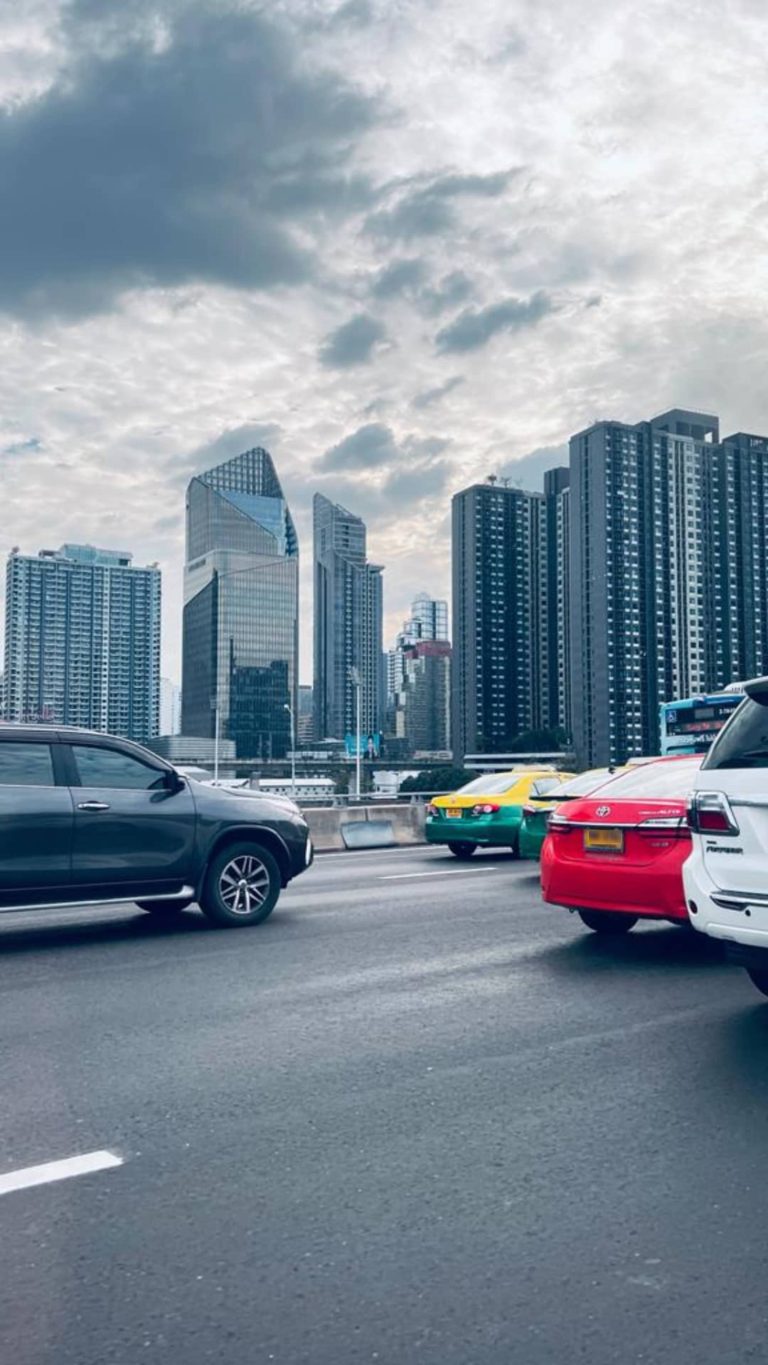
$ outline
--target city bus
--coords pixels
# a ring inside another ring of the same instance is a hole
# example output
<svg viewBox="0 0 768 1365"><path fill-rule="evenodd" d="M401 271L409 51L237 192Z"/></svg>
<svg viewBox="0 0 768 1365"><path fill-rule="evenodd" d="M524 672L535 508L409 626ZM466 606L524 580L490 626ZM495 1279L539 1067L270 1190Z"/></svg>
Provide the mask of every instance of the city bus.
<svg viewBox="0 0 768 1365"><path fill-rule="evenodd" d="M660 751L662 755L692 754L705 752L734 709L740 704L744 696L742 683L734 682L718 692L664 703L660 706Z"/></svg>

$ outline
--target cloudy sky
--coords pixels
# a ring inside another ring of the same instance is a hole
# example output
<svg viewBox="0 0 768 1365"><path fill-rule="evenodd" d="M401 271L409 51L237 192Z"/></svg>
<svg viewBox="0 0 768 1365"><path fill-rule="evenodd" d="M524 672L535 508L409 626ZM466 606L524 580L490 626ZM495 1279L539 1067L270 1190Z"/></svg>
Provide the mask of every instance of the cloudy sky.
<svg viewBox="0 0 768 1365"><path fill-rule="evenodd" d="M388 638L417 590L448 594L450 493L499 471L535 488L571 432L603 416L635 420L676 404L718 411L727 430L768 431L768 312L766 304L765 74L768 16L764 0L588 0L346 0L129 0L18 0L0 16L0 368L1 556L15 544L30 552L74 539L125 549L165 570L164 671L179 675L184 485L195 470L257 442L272 450L298 524L304 561L303 678L311 681L311 493L319 488L367 519L371 557L384 566Z"/></svg>

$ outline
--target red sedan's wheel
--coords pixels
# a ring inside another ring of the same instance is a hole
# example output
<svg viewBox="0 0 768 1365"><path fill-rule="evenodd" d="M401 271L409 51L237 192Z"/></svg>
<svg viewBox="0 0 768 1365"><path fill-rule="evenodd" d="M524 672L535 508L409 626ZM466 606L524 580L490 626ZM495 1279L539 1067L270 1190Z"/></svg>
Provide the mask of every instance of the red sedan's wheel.
<svg viewBox="0 0 768 1365"><path fill-rule="evenodd" d="M599 934L619 935L628 933L637 922L637 917L627 914L605 911L583 910L579 909L577 913L586 927Z"/></svg>

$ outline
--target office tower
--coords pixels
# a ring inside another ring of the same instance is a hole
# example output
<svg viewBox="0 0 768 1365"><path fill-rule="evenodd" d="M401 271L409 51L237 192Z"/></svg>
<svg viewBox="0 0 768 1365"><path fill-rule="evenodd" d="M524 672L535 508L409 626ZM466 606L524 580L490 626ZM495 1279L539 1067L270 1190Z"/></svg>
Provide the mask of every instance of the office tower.
<svg viewBox="0 0 768 1365"><path fill-rule="evenodd" d="M448 605L446 601L433 599L426 593L422 592L417 595L413 602L411 612L411 620L414 630L418 630L417 638L424 640L439 640L444 641L449 639L448 628Z"/></svg>
<svg viewBox="0 0 768 1365"><path fill-rule="evenodd" d="M311 685L300 685L298 689L297 734L297 742L304 746L311 742L314 737L314 718L313 689Z"/></svg>
<svg viewBox="0 0 768 1365"><path fill-rule="evenodd" d="M452 733L454 754L458 762L468 753L506 752L520 735L549 721L548 684L543 684L548 662L546 623L547 574L546 505L543 494L530 493L491 481L456 493L452 503L453 593Z"/></svg>
<svg viewBox="0 0 768 1365"><path fill-rule="evenodd" d="M412 750L445 751L450 745L449 687L451 649L448 640L448 602L433 599L426 593L419 593L412 603L411 614L396 637L394 646L386 655L387 705L387 735L409 740ZM418 648L422 645L440 644L440 649Z"/></svg>
<svg viewBox="0 0 768 1365"><path fill-rule="evenodd" d="M764 671L768 665L766 535L768 512L768 439L740 433L720 441L717 416L676 409L635 425L604 421L571 438L570 537L571 651L573 737L579 760L590 765L658 751L660 702L701 694Z"/></svg>
<svg viewBox="0 0 768 1365"><path fill-rule="evenodd" d="M159 721L161 579L158 567L134 568L131 554L78 545L65 545L58 551L41 551L35 558L13 550L7 564L5 647L5 716L10 721L43 722L86 727L141 741L157 736Z"/></svg>
<svg viewBox="0 0 768 1365"><path fill-rule="evenodd" d="M160 681L160 736L170 736L179 735L181 728L181 688L168 677L162 677Z"/></svg>
<svg viewBox="0 0 768 1365"><path fill-rule="evenodd" d="M314 535L314 701L315 739L340 738L356 734L356 676L360 679L361 734L380 734L383 725L384 691L382 636L382 568L367 562L366 529L362 519L317 493L313 503Z"/></svg>
<svg viewBox="0 0 768 1365"><path fill-rule="evenodd" d="M405 643L400 647L401 674L394 698L394 736L406 741L410 754L443 754L450 749L450 698L451 646L448 641L428 638Z"/></svg>
<svg viewBox="0 0 768 1365"><path fill-rule="evenodd" d="M290 745L291 713L296 707L298 643L298 542L294 526L270 453L255 447L192 479L187 490L186 566L183 637L182 732L187 736L214 737L218 715L220 737L234 741L237 757L261 760L284 757Z"/></svg>

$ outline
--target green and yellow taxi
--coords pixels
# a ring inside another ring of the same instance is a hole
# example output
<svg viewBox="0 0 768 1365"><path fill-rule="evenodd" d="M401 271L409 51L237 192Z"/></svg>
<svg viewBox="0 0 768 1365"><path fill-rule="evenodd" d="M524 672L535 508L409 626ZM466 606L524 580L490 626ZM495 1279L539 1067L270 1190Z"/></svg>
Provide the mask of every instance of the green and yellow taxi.
<svg viewBox="0 0 768 1365"><path fill-rule="evenodd" d="M532 791L523 809L519 833L519 857L527 859L539 859L547 829L548 817L557 805L574 799L591 795L613 776L625 770L619 767L612 768L606 767L585 772L575 777L561 774L559 784L549 786L546 792Z"/></svg>
<svg viewBox="0 0 768 1365"><path fill-rule="evenodd" d="M428 843L443 844L459 859L470 858L478 847L500 846L510 848L516 855L519 851L518 844L523 808L533 793L543 795L549 790L559 786L567 775L550 768L519 768L501 773L488 773L473 780L455 793L433 798L426 811L426 839Z"/></svg>

